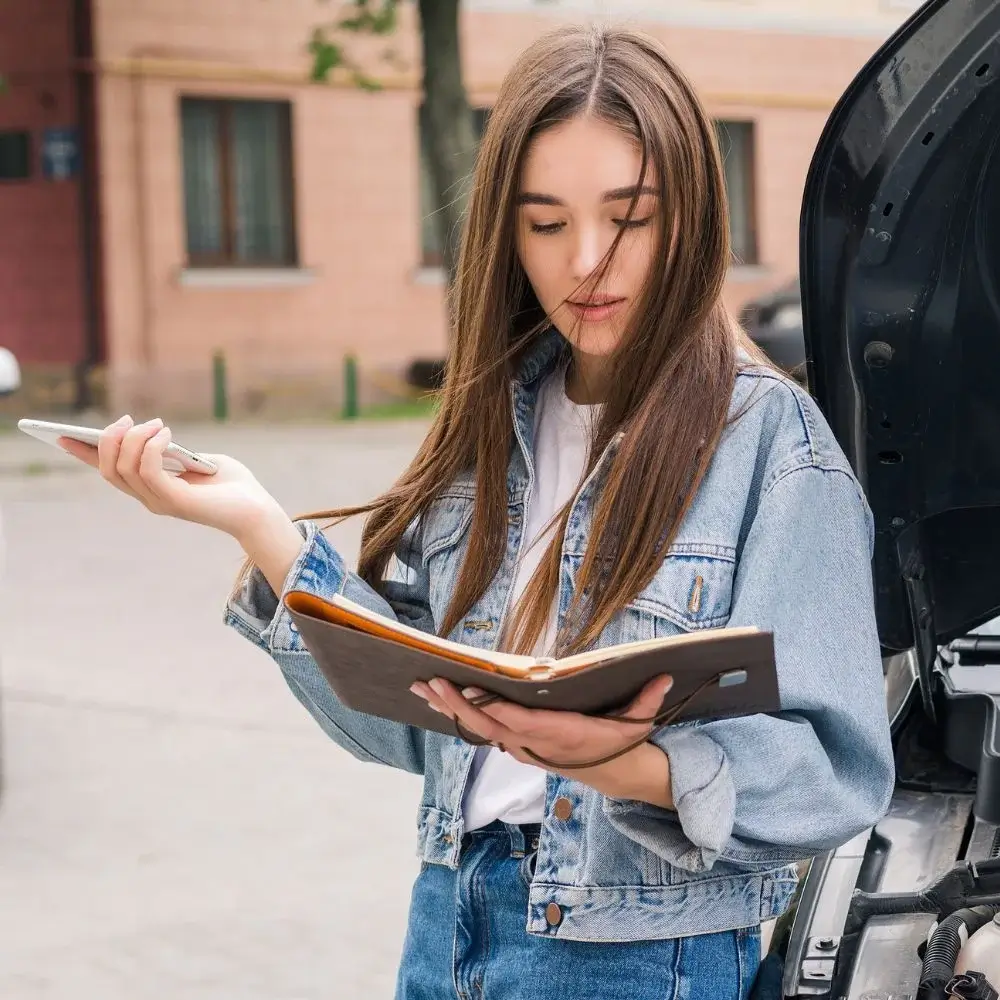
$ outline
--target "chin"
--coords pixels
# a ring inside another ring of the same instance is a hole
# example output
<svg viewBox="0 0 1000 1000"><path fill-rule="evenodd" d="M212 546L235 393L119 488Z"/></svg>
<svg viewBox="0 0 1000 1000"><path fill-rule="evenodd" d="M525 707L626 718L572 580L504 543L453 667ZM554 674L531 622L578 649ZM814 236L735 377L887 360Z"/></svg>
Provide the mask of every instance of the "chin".
<svg viewBox="0 0 1000 1000"><path fill-rule="evenodd" d="M613 354L621 339L621 331L608 325L587 323L573 326L566 324L558 324L557 329L572 346L575 351L596 357L607 357Z"/></svg>
<svg viewBox="0 0 1000 1000"><path fill-rule="evenodd" d="M583 321L575 314L564 308L560 308L550 315L554 326L576 351L596 357L607 357L613 354L621 341L624 331L621 315L602 321Z"/></svg>

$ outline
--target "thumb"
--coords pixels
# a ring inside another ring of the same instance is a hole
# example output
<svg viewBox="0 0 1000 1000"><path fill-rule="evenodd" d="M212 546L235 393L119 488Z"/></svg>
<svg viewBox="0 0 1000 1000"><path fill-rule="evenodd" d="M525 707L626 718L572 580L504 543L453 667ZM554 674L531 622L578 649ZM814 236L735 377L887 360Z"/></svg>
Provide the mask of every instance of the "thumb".
<svg viewBox="0 0 1000 1000"><path fill-rule="evenodd" d="M668 675L663 675L647 683L622 715L629 718L640 719L649 719L657 715L667 694L673 686L673 678Z"/></svg>

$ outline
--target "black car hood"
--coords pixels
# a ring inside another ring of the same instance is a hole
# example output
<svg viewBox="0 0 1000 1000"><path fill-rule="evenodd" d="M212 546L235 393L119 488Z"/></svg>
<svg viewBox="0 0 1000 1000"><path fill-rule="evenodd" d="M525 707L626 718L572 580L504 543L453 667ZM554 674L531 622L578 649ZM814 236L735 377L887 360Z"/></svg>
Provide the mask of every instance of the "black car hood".
<svg viewBox="0 0 1000 1000"><path fill-rule="evenodd" d="M837 104L819 143L806 184L801 227L801 280L810 385L867 492L876 519L875 580L879 632L886 649L930 649L1000 614L1000 0L930 0L878 51Z"/></svg>

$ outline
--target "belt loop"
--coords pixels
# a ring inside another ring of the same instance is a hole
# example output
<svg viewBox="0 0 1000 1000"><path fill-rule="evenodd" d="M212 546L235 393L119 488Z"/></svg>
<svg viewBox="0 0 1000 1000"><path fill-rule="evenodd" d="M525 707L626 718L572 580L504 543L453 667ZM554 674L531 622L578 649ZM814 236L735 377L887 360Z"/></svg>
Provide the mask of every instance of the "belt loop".
<svg viewBox="0 0 1000 1000"><path fill-rule="evenodd" d="M517 824L504 824L509 835L511 843L511 856L517 858L524 858L527 848L527 839L523 828Z"/></svg>

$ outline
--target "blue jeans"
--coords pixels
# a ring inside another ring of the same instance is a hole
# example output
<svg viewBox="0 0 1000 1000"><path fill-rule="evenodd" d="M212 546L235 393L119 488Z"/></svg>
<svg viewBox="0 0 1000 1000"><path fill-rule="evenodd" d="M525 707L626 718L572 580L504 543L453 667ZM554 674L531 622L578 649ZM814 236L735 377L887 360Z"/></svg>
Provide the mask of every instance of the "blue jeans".
<svg viewBox="0 0 1000 1000"><path fill-rule="evenodd" d="M465 837L458 870L425 863L415 883L395 1000L567 1000L747 1000L760 959L760 927L682 938L652 941L599 943L543 938L525 932L534 829L494 823Z"/></svg>

